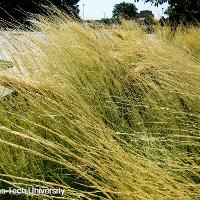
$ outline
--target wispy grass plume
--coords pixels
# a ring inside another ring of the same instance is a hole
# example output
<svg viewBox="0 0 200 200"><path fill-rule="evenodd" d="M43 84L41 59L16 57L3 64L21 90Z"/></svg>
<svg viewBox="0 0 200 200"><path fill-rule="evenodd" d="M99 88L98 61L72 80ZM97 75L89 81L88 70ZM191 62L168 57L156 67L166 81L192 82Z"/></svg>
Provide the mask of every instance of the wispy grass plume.
<svg viewBox="0 0 200 200"><path fill-rule="evenodd" d="M36 24L42 32L34 33L26 33L25 38L17 40L7 34L6 36L16 51L12 54L13 65L26 72L26 76L15 76L3 73L0 78L0 85L12 89L13 93L0 99L0 173L1 187L61 187L65 189L65 195L62 199L118 199L122 200L145 199L175 199L194 200L200 197L199 161L200 97L200 63L193 54L188 54L182 47L156 38L152 40L135 25L125 22L121 27L93 29L87 26L61 18L54 22L42 20ZM45 196L47 200L55 197Z"/></svg>

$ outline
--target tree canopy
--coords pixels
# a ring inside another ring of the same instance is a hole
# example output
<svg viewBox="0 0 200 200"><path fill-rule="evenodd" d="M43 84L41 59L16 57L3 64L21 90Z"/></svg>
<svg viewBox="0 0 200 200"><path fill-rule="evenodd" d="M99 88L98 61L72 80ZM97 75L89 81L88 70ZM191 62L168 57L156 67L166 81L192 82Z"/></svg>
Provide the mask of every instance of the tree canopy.
<svg viewBox="0 0 200 200"><path fill-rule="evenodd" d="M71 13L76 15L79 12L77 2L78 4L79 0L1 0L0 3L0 17L9 21L12 19L16 20L23 21L27 18L27 13L40 14L45 14L46 11L45 10L41 5L48 5L53 4L59 8L67 12L67 13Z"/></svg>
<svg viewBox="0 0 200 200"><path fill-rule="evenodd" d="M121 17L127 19L133 19L137 17L137 10L138 10L134 4L133 3L129 3L123 2L119 4L117 4L115 5L113 11L113 18L117 19Z"/></svg>
<svg viewBox="0 0 200 200"><path fill-rule="evenodd" d="M175 21L174 20L178 22L184 21L189 22L200 22L200 0L145 0L145 2L149 2L153 3L157 6L166 2L170 3L169 4L169 8L166 13L169 15L171 21ZM138 1L140 0L135 0Z"/></svg>

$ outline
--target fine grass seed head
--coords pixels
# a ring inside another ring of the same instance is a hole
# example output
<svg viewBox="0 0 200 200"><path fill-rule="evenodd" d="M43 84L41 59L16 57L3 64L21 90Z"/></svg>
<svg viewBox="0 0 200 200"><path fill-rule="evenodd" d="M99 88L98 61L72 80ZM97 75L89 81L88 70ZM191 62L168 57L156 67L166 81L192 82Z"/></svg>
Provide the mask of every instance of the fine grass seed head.
<svg viewBox="0 0 200 200"><path fill-rule="evenodd" d="M18 187L62 188L66 190L63 199L118 199L122 200L145 199L175 199L192 200L199 199L200 192L199 183L199 169L200 73L199 62L193 54L188 54L182 47L161 39L150 40L136 25L126 24L112 28L106 27L95 29L69 20L63 16L53 21L43 19L37 22L40 32L26 33L19 33L23 39L13 40L8 33L7 37L16 51L12 55L13 66L25 68L27 75L17 76L1 74L0 85L11 89L16 95L11 95L0 100L0 182L1 188ZM40 198L51 199L55 198L47 195ZM25 196L19 197L23 199L30 198Z"/></svg>

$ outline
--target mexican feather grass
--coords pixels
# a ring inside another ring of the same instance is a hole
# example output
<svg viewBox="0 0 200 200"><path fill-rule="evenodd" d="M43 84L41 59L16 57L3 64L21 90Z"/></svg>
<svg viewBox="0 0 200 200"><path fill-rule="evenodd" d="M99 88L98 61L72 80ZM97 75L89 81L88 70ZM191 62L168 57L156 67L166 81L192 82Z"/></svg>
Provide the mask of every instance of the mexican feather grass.
<svg viewBox="0 0 200 200"><path fill-rule="evenodd" d="M29 33L27 41L16 40L6 35L16 52L12 54L13 65L19 68L22 66L28 72L28 76L11 76L2 74L0 78L0 85L12 89L14 94L0 99L0 188L27 188L31 187L50 188L65 188L65 193L64 197L40 196L8 196L9 199L83 199L155 200L194 200L200 197L199 157L200 149L200 62L191 52L187 52L181 47L160 39L149 39L147 35L135 25L124 21L121 26L113 28L106 27L97 29L62 18L52 21L43 19L35 22L41 31L39 37L35 37L35 33Z"/></svg>

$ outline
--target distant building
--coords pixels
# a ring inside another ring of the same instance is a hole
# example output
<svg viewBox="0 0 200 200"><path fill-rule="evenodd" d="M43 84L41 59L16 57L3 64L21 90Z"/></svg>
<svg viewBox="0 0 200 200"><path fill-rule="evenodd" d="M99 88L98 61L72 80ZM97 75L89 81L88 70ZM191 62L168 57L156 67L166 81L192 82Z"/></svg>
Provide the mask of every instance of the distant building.
<svg viewBox="0 0 200 200"><path fill-rule="evenodd" d="M140 12L139 14L139 18L140 20L151 19L149 18L154 19L154 15L152 11L148 10L144 10Z"/></svg>

